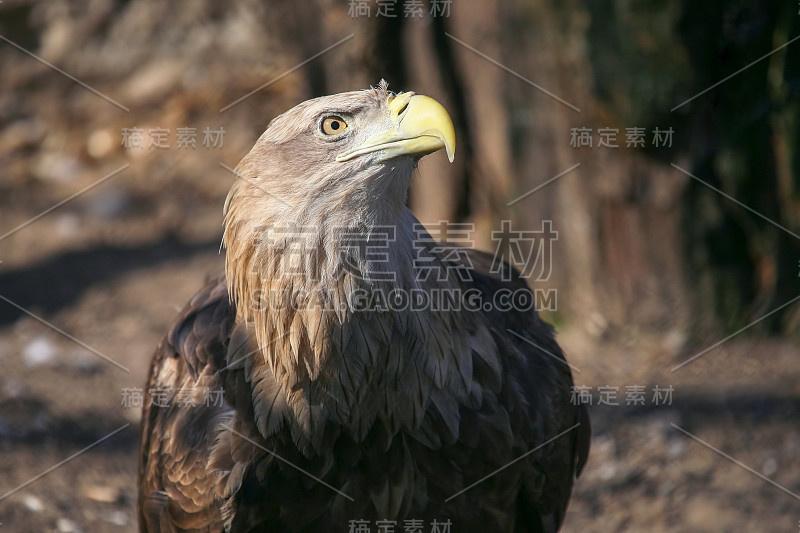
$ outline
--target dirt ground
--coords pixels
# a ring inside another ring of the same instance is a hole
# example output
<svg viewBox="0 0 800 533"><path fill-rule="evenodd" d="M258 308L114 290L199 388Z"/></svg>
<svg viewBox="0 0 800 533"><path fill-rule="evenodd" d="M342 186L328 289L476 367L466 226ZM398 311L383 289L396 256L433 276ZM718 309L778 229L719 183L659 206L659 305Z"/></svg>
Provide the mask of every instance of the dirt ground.
<svg viewBox="0 0 800 533"><path fill-rule="evenodd" d="M232 59L205 39L209 29L194 24L190 10L169 16L180 19L171 28L192 28L191 38L150 43L155 51L195 46L182 64L137 52L147 33L127 45L121 34L108 54L90 46L65 48L63 33L89 31L41 8L42 55L89 80L131 106L127 114L21 52L5 45L0 54L4 85L0 95L0 441L0 532L112 532L137 530L135 510L139 409L123 406L125 390L143 386L152 351L178 311L206 278L222 271L220 248L223 200L234 178L222 165L234 168L271 117L291 103L296 81L291 75L220 118L220 107L294 65L291 60L271 64L271 43L250 26L247 18L230 18L229 41L245 43L264 63L248 63L239 49ZM716 343L723 335L689 343L673 333L602 337L588 324L566 323L558 337L576 371L575 384L591 388L593 437L589 464L576 486L563 531L610 532L799 532L800 525L800 346L792 341L739 334L673 372L673 368ZM171 129L173 149L124 150L120 145L122 127ZM224 147L204 148L181 150L174 148L177 127L226 128ZM146 16L131 7L125 27L131 34L166 14L155 10ZM138 62L130 77L113 78L118 58ZM642 405L626 405L629 391L643 391ZM87 64L105 69L102 77L93 77ZM654 388L665 392L654 401ZM102 79L119 79L107 87Z"/></svg>

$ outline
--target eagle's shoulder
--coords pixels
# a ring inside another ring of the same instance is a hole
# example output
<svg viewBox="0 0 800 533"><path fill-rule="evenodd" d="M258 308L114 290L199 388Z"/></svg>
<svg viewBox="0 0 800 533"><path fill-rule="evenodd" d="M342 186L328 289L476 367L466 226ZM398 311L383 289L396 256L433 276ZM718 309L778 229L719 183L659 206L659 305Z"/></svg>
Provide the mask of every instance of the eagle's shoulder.
<svg viewBox="0 0 800 533"><path fill-rule="evenodd" d="M196 379L201 372L213 373L224 367L225 356L234 326L235 318L235 310L229 298L224 275L220 275L211 280L188 302L163 340L159 348L171 351L183 358L192 377Z"/></svg>

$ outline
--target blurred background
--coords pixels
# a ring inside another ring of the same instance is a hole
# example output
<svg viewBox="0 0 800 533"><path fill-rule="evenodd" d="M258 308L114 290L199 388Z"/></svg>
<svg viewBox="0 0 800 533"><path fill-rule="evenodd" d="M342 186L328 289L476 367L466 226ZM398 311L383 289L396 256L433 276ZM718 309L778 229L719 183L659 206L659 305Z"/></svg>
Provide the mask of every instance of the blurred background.
<svg viewBox="0 0 800 533"><path fill-rule="evenodd" d="M0 19L0 531L134 531L139 408L134 399L144 383L152 351L176 314L203 281L223 269L220 247L223 200L235 177L231 172L275 115L310 97L370 87L385 78L393 91L412 90L443 101L457 125L458 149L452 166L440 152L423 160L409 202L420 220L434 227L440 221L475 224L470 237L476 247L501 252L513 245L494 232L552 229L530 285L546 297L544 316L556 325L584 403L591 402L594 435L589 465L577 484L563 531L797 531L800 515L800 67L800 6L796 1L563 1L323 0L289 1L1 0Z"/></svg>

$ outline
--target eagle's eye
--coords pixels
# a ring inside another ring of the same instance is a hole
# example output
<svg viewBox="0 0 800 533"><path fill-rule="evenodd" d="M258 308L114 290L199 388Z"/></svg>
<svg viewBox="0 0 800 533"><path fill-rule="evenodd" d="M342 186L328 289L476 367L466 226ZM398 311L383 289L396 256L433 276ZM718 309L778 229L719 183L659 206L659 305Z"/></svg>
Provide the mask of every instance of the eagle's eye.
<svg viewBox="0 0 800 533"><path fill-rule="evenodd" d="M324 118L321 124L321 131L326 135L335 135L339 134L343 132L347 129L347 124L343 118L339 116L334 115Z"/></svg>

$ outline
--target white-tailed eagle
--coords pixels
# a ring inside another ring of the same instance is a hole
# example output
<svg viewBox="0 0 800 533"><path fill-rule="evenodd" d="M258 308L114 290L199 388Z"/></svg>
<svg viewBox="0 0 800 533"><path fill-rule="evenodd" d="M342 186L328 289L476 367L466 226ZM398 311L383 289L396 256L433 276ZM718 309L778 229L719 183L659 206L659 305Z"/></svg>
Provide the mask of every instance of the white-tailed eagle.
<svg viewBox="0 0 800 533"><path fill-rule="evenodd" d="M236 169L237 176L225 205L226 271L193 296L155 352L147 386L140 451L139 518L142 532L262 532L447 531L454 533L551 532L561 527L574 481L587 459L590 429L585 410L571 402L572 375L550 327L533 311L492 306L500 292L530 291L521 276L506 264L494 269L492 256L469 249L444 254L405 205L412 174L422 156L444 148L452 162L455 146L454 127L445 109L431 98L409 92L394 94L383 83L377 88L310 99L274 119Z"/></svg>

